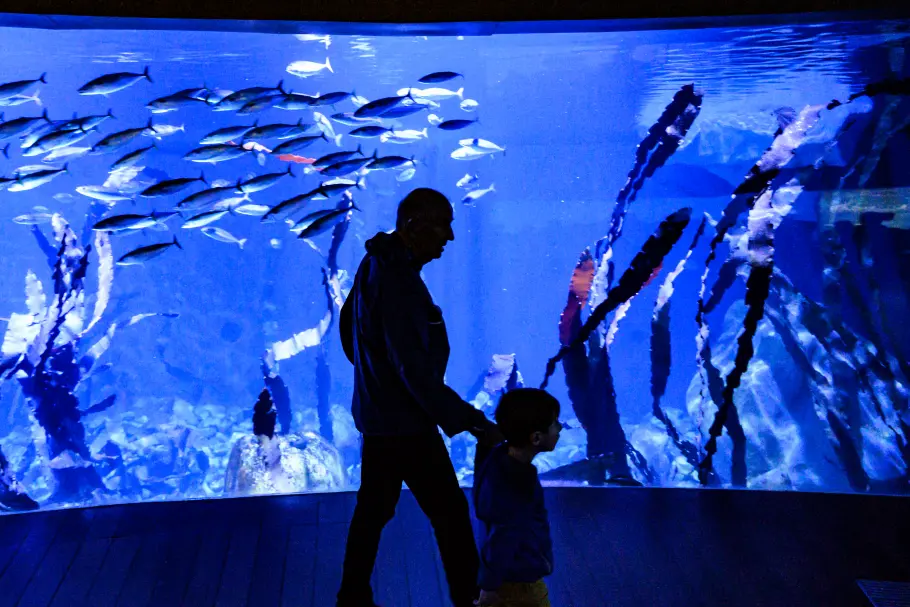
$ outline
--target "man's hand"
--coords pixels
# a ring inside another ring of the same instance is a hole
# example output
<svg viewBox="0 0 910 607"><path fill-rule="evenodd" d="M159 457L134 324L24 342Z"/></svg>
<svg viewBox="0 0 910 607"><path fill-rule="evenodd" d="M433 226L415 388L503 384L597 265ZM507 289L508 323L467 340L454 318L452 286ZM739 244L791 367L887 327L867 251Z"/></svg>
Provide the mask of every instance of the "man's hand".
<svg viewBox="0 0 910 607"><path fill-rule="evenodd" d="M491 449L505 440L505 438L495 423L488 421L482 426L473 428L470 432L477 439L480 446L486 449Z"/></svg>
<svg viewBox="0 0 910 607"><path fill-rule="evenodd" d="M495 607L500 602L501 598L497 591L493 591L481 590L479 598L474 604L478 607Z"/></svg>

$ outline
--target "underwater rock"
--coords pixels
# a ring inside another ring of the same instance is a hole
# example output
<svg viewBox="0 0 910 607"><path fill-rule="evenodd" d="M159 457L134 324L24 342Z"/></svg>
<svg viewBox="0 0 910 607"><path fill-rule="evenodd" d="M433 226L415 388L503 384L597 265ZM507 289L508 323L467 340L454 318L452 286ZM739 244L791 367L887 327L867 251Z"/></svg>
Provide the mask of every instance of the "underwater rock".
<svg viewBox="0 0 910 607"><path fill-rule="evenodd" d="M39 508L39 504L29 497L24 488L17 480L8 461L4 455L2 449L0 449L0 510L21 511L31 511Z"/></svg>
<svg viewBox="0 0 910 607"><path fill-rule="evenodd" d="M224 493L231 496L277 494L339 490L346 487L346 472L341 456L334 446L315 433L305 432L301 434L282 435L270 439L264 436L244 436L234 444L226 471Z"/></svg>

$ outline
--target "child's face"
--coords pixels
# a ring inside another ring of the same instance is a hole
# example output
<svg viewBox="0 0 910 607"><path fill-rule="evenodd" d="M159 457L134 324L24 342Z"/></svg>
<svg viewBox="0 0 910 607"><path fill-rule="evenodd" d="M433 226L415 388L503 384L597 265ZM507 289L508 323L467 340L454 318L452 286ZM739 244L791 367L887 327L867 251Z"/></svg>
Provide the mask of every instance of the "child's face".
<svg viewBox="0 0 910 607"><path fill-rule="evenodd" d="M558 442L562 426L558 419L554 419L546 432L535 432L532 438L532 445L540 452L550 452L554 450Z"/></svg>

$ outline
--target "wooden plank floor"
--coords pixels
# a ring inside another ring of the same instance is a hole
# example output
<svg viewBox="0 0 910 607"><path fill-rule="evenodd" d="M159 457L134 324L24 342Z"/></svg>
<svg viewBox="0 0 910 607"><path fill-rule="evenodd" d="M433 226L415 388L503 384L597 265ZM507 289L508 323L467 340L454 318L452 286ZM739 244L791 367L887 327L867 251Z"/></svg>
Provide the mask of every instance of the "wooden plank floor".
<svg viewBox="0 0 910 607"><path fill-rule="evenodd" d="M869 605L855 582L859 579L910 582L910 502L903 498L842 495L682 490L549 488L547 492L555 545L556 572L548 579L553 607L692 606L859 607ZM346 530L353 509L354 493L329 494L136 505L0 516L0 607L210 607L332 607L340 578ZM396 517L383 536L373 584L377 601L384 607L448 607L445 579L429 524L408 492L403 493Z"/></svg>

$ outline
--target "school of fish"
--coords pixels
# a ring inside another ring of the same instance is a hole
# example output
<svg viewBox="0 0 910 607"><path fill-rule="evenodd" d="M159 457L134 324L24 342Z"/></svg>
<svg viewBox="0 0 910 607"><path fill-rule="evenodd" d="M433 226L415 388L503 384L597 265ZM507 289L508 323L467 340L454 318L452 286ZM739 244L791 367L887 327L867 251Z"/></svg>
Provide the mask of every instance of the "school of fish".
<svg viewBox="0 0 910 607"><path fill-rule="evenodd" d="M366 175L375 171L395 171L398 183L413 179L420 163L415 154L380 153L380 145L406 146L430 138L430 130L459 131L479 126L479 119L443 118L437 114L456 105L462 112L476 112L478 102L464 97L464 87L453 90L439 85L464 78L459 72L443 71L424 75L412 86L401 88L392 96L369 100L348 91L308 94L286 90L284 81L233 91L207 87L187 88L151 99L145 106L152 116L142 125L101 134L101 128L117 118L111 110L103 114L52 120L45 108L41 114L8 118L0 112L0 152L10 160L11 140L18 139L22 158L42 156L41 163L21 166L0 179L0 190L12 193L33 190L75 170L80 158L110 155L109 178L104 186L79 185L73 191L107 205L108 211L92 228L115 235L143 230L170 231L172 220L181 221L180 230L195 230L216 241L244 247L246 241L213 224L228 214L260 218L261 223L284 219L298 238L307 240L324 233L358 209L351 191L367 189ZM241 177L233 181L208 181L203 170L196 176L163 178L138 189L125 187L141 169L154 165L157 143L142 144L142 137L158 140L185 131L185 127L159 123L158 116L202 104L214 111L230 113L244 120L209 132L182 156L188 162L213 165L254 154L261 167L269 156L287 165L284 170ZM78 94L108 97L144 81L151 87L155 83L147 66L142 72L120 72L101 75L78 88ZM0 107L14 107L30 102L40 105L39 89L49 84L46 72L38 77L0 84ZM316 175L322 180L314 187L301 187L300 195L266 204L251 199L283 180L298 178L299 174ZM183 248L175 233L170 239L138 247L119 257L117 264L123 266L144 264L173 248ZM505 148L479 137L467 137L450 154L451 159L469 161L505 153ZM287 66L287 73L302 79L335 73L328 57L324 62L296 61ZM482 189L478 175L469 173L455 184L465 192L462 202L469 205L495 190L493 184ZM293 112L312 112L312 117L297 117L286 123L262 123L254 116L272 108ZM44 207L35 207L33 212L12 219L23 226L50 222L54 214ZM151 200L158 209L146 214L116 212L117 203ZM399 120L427 111L427 128L402 128ZM329 36L299 34L298 40L330 45ZM353 149L329 150L342 147L345 136L359 141ZM58 202L73 202L73 195L62 192L52 196ZM312 210L310 203L329 203L327 208ZM91 146L83 140L102 134ZM370 155L362 147L376 142ZM295 174L293 163L304 167ZM342 203L331 201L341 195Z"/></svg>

